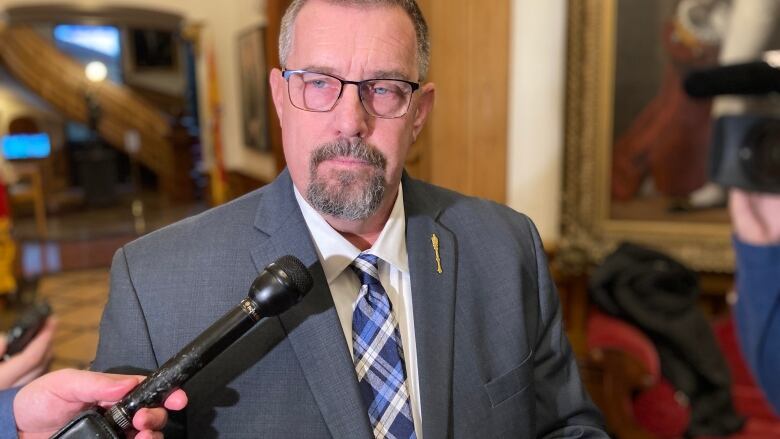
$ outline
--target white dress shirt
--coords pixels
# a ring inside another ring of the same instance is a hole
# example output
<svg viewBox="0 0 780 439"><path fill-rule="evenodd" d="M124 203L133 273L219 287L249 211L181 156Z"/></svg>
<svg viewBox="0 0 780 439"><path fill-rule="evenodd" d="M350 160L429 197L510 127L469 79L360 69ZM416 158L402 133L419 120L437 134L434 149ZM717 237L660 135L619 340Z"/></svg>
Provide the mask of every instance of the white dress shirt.
<svg viewBox="0 0 780 439"><path fill-rule="evenodd" d="M380 258L378 266L380 281L387 294L392 306L392 310L399 327L407 375L407 382L416 435L422 439L421 413L415 337L410 276L405 236L406 230L402 188L399 184L398 194L388 220L378 238L371 248L365 251ZM294 186L295 196L307 225L324 271L350 352L355 359L352 350L352 319L361 285L359 279L348 266L362 252L328 224L324 219L301 195Z"/></svg>

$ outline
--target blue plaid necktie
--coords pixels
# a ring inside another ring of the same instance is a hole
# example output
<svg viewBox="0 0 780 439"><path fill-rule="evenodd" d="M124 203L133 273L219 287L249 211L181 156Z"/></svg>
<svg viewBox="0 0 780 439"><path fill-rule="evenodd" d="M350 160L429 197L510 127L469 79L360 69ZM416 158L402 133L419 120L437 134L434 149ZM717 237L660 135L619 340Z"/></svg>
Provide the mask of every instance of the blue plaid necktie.
<svg viewBox="0 0 780 439"><path fill-rule="evenodd" d="M368 409L369 418L376 438L404 439L416 438L406 380L406 373L399 329L392 312L392 307L387 295L379 280L378 271L378 257L370 254L360 254L353 262L351 267L360 280L362 285L353 315L353 342L354 362L362 398Z"/></svg>

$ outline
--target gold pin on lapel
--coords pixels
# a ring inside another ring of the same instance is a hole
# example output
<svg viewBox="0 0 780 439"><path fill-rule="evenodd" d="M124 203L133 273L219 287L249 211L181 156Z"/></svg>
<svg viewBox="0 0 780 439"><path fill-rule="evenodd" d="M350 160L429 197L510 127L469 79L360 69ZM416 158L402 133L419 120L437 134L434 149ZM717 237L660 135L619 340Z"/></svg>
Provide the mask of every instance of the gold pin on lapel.
<svg viewBox="0 0 780 439"><path fill-rule="evenodd" d="M432 234L431 239L432 246L435 254L435 256L437 267L437 273L441 274L443 271L442 272L441 261L439 251L439 240L436 234Z"/></svg>

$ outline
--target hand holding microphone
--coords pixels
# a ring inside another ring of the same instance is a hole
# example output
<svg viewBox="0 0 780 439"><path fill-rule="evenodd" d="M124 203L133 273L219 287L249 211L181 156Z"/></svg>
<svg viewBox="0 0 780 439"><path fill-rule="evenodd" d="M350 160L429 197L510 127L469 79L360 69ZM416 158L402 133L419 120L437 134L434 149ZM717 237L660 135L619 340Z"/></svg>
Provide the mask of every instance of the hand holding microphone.
<svg viewBox="0 0 780 439"><path fill-rule="evenodd" d="M288 254L268 265L252 284L247 297L238 305L229 311L136 387L131 392L104 414L100 411L92 410L82 413L52 437L57 439L86 438L98 439L107 438L118 438L120 433L131 428L132 416L141 408L160 407L165 399L254 326L260 319L282 313L300 301L311 288L313 283L310 273L300 260Z"/></svg>
<svg viewBox="0 0 780 439"><path fill-rule="evenodd" d="M13 412L17 434L20 439L46 439L56 432L74 416L93 406L110 407L146 378L142 376L113 374L71 369L61 369L42 376L21 388L13 399ZM138 431L135 439L158 437L154 433L162 430L167 421L167 410L181 410L187 405L187 395L181 390L177 390L165 401L164 408L152 408L140 410L133 419L133 428ZM0 429L0 437L12 437L12 430Z"/></svg>

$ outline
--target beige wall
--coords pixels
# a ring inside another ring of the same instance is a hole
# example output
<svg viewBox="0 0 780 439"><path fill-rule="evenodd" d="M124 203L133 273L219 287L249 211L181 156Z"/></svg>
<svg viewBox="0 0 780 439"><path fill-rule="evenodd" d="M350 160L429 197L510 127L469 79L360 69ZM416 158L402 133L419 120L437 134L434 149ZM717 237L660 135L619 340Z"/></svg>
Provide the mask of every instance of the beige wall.
<svg viewBox="0 0 780 439"><path fill-rule="evenodd" d="M232 0L228 2L221 2L210 0L199 0L192 2L201 5L201 14L192 19L205 24L202 38L204 54L209 44L213 44L214 52L216 56L219 80L219 91L222 104L222 142L226 169L235 170L260 179L268 180L276 174L276 164L270 155L260 154L246 147L243 143L241 126L240 87L239 81L237 39L240 33L254 26L258 26L264 24L264 2L256 0ZM205 106L208 96L204 79L207 77L205 64L201 63L199 67L201 111L202 116L208 114ZM204 141L211 143L207 121L203 120Z"/></svg>
<svg viewBox="0 0 780 439"><path fill-rule="evenodd" d="M8 127L12 120L18 117L27 116L33 116L39 124L38 128L43 131L49 134L52 148L56 149L62 146L64 135L62 131L62 119L56 112L50 111L45 103L33 96L25 94L21 94L17 92L18 90L4 81L5 77L0 74L0 136L7 134Z"/></svg>
<svg viewBox="0 0 780 439"><path fill-rule="evenodd" d="M559 237L563 149L563 125L565 74L566 0L513 0L510 72L510 96L507 185L507 204L519 211L526 213L535 221L546 244L553 244Z"/></svg>

